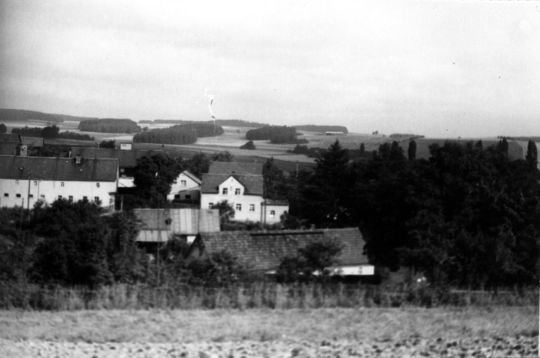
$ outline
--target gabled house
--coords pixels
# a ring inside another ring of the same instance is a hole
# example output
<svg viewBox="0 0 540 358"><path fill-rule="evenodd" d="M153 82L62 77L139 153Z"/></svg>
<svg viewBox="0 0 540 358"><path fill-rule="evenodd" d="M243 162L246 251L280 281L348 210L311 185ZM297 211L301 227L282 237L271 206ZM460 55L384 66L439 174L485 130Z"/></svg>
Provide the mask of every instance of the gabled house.
<svg viewBox="0 0 540 358"><path fill-rule="evenodd" d="M213 162L210 166L208 173L203 174L201 192L201 208L209 208L218 203L225 201L233 208L235 212L233 220L238 221L248 221L268 223L268 224L279 223L282 215L289 210L287 201L276 201L265 198L264 185L264 181L262 173L262 164L258 163L228 162Z"/></svg>
<svg viewBox="0 0 540 358"><path fill-rule="evenodd" d="M187 170L185 170L179 174L179 176L172 182L171 189L166 198L170 201L179 201L198 202L200 198L201 180L193 174Z"/></svg>
<svg viewBox="0 0 540 358"><path fill-rule="evenodd" d="M332 275L349 276L374 276L374 266L369 264L368 258L364 253L365 242L358 228L343 228L341 229L300 230L286 230L258 232L254 231L229 231L210 233L200 233L192 244L189 257L193 259L202 258L221 251L227 251L237 258L239 262L255 273L274 274L284 258L297 256L299 249L304 247L311 243L323 240L334 240L343 246L341 252L337 258L337 265L327 268Z"/></svg>
<svg viewBox="0 0 540 358"><path fill-rule="evenodd" d="M21 206L30 208L38 201L49 203L62 198L75 201L84 200L93 201L104 207L111 207L114 203L114 196L117 190L118 176L118 160L98 158L94 159L46 157L29 157L0 155L0 207L10 207Z"/></svg>

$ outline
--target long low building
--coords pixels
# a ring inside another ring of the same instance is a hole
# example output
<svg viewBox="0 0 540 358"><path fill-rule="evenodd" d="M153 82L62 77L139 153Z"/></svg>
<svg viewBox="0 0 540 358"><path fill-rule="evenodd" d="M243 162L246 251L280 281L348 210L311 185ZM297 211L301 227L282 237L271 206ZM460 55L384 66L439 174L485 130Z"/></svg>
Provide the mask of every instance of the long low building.
<svg viewBox="0 0 540 358"><path fill-rule="evenodd" d="M96 159L45 157L31 157L4 155L0 155L0 207L13 207L20 206L30 208L39 201L51 203L58 199L66 199L74 201L85 200L92 201L103 207L109 207L114 205L114 196L117 190L118 180L118 160L114 159L94 158Z"/></svg>
<svg viewBox="0 0 540 358"><path fill-rule="evenodd" d="M323 240L334 240L343 248L338 256L336 265L328 268L330 275L349 276L374 276L374 266L370 264L364 250L365 243L359 228L342 228L340 229L298 230L250 231L201 232L194 241L190 250L190 255L192 259L202 258L221 251L226 251L236 257L241 263L254 272L269 274L275 273L284 258L297 256L299 249L305 247L311 243Z"/></svg>

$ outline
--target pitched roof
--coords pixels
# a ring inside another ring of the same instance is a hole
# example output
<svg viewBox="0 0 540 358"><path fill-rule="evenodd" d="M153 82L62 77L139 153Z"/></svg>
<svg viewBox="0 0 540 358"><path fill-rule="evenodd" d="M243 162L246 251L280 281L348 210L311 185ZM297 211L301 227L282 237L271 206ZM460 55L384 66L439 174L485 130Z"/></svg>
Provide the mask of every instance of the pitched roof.
<svg viewBox="0 0 540 358"><path fill-rule="evenodd" d="M260 163L244 162L225 162L213 161L210 165L208 173L211 174L255 174L262 175L263 164Z"/></svg>
<svg viewBox="0 0 540 358"><path fill-rule="evenodd" d="M200 238L196 241L196 245L202 245L204 253L209 254L224 250L228 251L237 257L239 261L254 270L274 270L278 268L283 258L297 255L298 249L304 247L310 243L326 239L335 240L342 244L343 248L337 260L338 266L368 264L367 256L363 252L365 243L358 228L344 228L342 229L300 230L268 231L264 232L234 231L211 233L201 233Z"/></svg>
<svg viewBox="0 0 540 358"><path fill-rule="evenodd" d="M167 239L169 235L175 234L190 235L195 235L201 232L215 232L220 230L220 224L219 211L216 209L192 209L188 208L170 209L161 208L157 209L148 209L133 209L134 213L141 223L140 230L137 241L162 241Z"/></svg>
<svg viewBox="0 0 540 358"><path fill-rule="evenodd" d="M0 155L0 178L7 179L25 179L30 178L34 180L82 181L116 181L118 168L118 159L92 159L82 160L81 164L76 164L74 158L42 157L26 157L6 155Z"/></svg>
<svg viewBox="0 0 540 358"><path fill-rule="evenodd" d="M243 175L233 174L235 175L227 174L203 174L201 192L204 193L218 193L219 185L232 176L243 185L245 189L244 193L247 195L263 195L263 187L264 181L262 175Z"/></svg>
<svg viewBox="0 0 540 358"><path fill-rule="evenodd" d="M200 179L188 170L184 170L181 174L183 174L185 175L200 185L201 183L201 179Z"/></svg>

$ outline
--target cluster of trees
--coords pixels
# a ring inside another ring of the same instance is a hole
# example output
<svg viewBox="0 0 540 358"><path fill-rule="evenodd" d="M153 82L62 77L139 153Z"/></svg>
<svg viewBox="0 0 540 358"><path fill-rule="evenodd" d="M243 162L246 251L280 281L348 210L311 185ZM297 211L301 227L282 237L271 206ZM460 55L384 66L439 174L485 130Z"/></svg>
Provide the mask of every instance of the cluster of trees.
<svg viewBox="0 0 540 358"><path fill-rule="evenodd" d="M124 119L104 118L102 119L98 119L82 120L79 124L78 129L82 131L96 132L115 133L137 133L141 130L137 123L130 119Z"/></svg>
<svg viewBox="0 0 540 358"><path fill-rule="evenodd" d="M26 126L22 128L13 128L12 131L13 134L17 134L22 136L39 137L50 139L61 138L65 139L86 140L94 140L94 137L88 136L90 135L66 131L67 132L60 132L59 128L55 125L47 126L43 128L39 127L28 127Z"/></svg>
<svg viewBox="0 0 540 358"><path fill-rule="evenodd" d="M251 140L240 146L240 149L255 150L256 148L256 147L252 140Z"/></svg>
<svg viewBox="0 0 540 358"><path fill-rule="evenodd" d="M260 128L248 130L246 133L246 139L251 140L269 140L273 143L278 144L286 144L303 143L307 141L303 140L299 140L297 137L297 133L295 127L279 126L266 126Z"/></svg>
<svg viewBox="0 0 540 358"><path fill-rule="evenodd" d="M223 128L212 123L203 122L201 123L196 123L182 124L166 128L148 130L135 135L133 139L134 142L169 144L190 144L195 143L198 137L202 137L217 136L223 134Z"/></svg>
<svg viewBox="0 0 540 358"><path fill-rule="evenodd" d="M351 160L350 153L337 142L317 158L317 166L313 173L301 172L295 176L283 179L272 170L267 180L274 182L275 195L289 198L291 215L287 225L329 227L360 226L367 242L367 252L373 264L393 270L405 265L423 272L432 282L478 287L531 283L538 279L536 265L539 255L540 219L540 187L538 174L536 145L530 141L526 160L513 160L508 159L508 143L504 139L496 146L484 148L481 141L464 145L450 142L430 147L431 157L427 159L415 159L415 143L411 140L407 156L396 142L384 144L369 160Z"/></svg>
<svg viewBox="0 0 540 358"><path fill-rule="evenodd" d="M0 124L0 134L3 134L7 132L7 128L5 124L1 123Z"/></svg>

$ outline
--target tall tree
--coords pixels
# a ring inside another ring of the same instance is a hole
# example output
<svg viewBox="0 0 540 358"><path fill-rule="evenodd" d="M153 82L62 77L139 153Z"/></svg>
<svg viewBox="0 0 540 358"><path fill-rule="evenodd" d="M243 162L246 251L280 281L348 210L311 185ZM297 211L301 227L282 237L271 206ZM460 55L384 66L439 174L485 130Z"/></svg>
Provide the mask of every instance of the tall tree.
<svg viewBox="0 0 540 358"><path fill-rule="evenodd" d="M410 160L414 160L416 159L416 155L417 145L413 138L409 143L408 150L408 159Z"/></svg>
<svg viewBox="0 0 540 358"><path fill-rule="evenodd" d="M537 147L535 142L531 140L528 141L526 159L527 162L532 168L537 169L538 157Z"/></svg>

